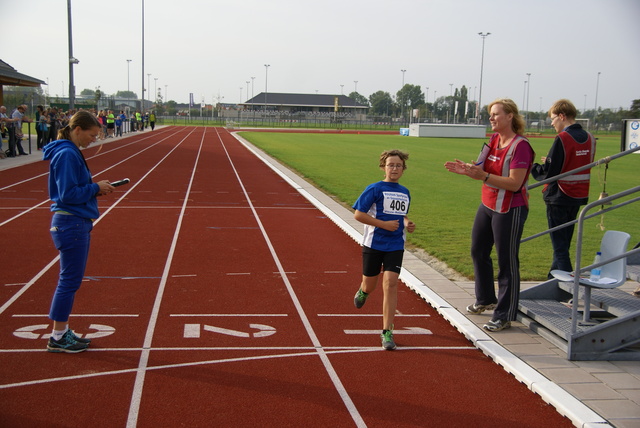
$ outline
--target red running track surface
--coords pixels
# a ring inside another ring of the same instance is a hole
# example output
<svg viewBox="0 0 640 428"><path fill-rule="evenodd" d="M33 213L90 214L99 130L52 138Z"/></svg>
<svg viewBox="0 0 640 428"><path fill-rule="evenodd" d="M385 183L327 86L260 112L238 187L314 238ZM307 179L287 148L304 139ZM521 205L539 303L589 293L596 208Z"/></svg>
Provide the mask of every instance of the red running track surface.
<svg viewBox="0 0 640 428"><path fill-rule="evenodd" d="M0 427L58 427L259 426L406 427L443 426L560 427L572 424L477 349L413 292L400 285L396 331L397 351L383 351L380 345L382 292L374 292L361 310L354 309L353 298L361 277L360 246L222 128L167 128L88 148L84 153L96 180L130 177L131 183L100 199L101 217L95 224L85 281L77 294L70 324L77 333L94 338L89 351L75 355L46 353L44 346L52 325L47 315L58 272L57 255L48 233L50 216L47 199L47 163L41 162L0 172L0 252L3 265L0 292Z"/></svg>

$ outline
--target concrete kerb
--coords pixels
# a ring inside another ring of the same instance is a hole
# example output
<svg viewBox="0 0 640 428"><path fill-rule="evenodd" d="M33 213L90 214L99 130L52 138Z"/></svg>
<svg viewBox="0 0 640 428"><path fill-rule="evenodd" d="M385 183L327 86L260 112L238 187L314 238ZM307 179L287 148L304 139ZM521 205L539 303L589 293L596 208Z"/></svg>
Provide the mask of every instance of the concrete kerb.
<svg viewBox="0 0 640 428"><path fill-rule="evenodd" d="M550 380L501 345L463 314L432 290L417 277L421 274L403 267L400 278L406 285L420 296L479 349L544 400L555 407L559 413L571 420L578 427L612 427L607 421L572 395ZM233 132L233 136L299 192L357 242L361 243L362 235L355 229L361 225L355 221L351 212L304 180L264 152ZM441 280L446 278L412 254L406 251L404 265L418 265L417 269L431 277Z"/></svg>

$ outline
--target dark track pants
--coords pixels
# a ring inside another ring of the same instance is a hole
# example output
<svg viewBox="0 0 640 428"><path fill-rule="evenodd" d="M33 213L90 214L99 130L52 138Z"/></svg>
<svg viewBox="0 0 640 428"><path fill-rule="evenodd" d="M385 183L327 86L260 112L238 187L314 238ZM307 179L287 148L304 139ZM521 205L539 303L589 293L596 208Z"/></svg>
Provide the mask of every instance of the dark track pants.
<svg viewBox="0 0 640 428"><path fill-rule="evenodd" d="M528 208L523 206L510 209L507 213L501 214L493 211L481 204L476 214L472 231L471 256L474 264L476 303L483 305L497 303L492 319L515 320L517 315L520 287L519 258L519 247L524 225L528 215ZM493 245L495 244L498 261L498 295L496 299L493 264L491 254Z"/></svg>

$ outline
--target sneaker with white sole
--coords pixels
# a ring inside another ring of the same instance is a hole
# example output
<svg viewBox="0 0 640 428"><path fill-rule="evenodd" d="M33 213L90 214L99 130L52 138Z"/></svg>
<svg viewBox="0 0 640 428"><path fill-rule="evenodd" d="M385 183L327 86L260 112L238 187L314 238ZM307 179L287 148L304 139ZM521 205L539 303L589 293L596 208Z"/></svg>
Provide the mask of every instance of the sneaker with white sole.
<svg viewBox="0 0 640 428"><path fill-rule="evenodd" d="M480 314L485 311L495 309L496 305L496 304L481 305L481 304L474 303L474 304L467 306L466 310L469 313L476 315Z"/></svg>
<svg viewBox="0 0 640 428"><path fill-rule="evenodd" d="M510 321L498 319L499 320L492 320L487 323L483 326L484 329L488 331L495 332L510 328L511 324L511 322Z"/></svg>
<svg viewBox="0 0 640 428"><path fill-rule="evenodd" d="M396 349L396 345L393 339L393 330L391 329L389 330L383 330L383 332L381 335L382 347L386 350L392 350Z"/></svg>

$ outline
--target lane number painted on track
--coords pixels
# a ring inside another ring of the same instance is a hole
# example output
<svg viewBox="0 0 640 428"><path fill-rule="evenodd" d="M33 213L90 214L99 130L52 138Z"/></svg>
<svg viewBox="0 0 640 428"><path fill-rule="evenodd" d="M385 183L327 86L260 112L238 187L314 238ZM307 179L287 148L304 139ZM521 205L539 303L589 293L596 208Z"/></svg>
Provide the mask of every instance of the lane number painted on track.
<svg viewBox="0 0 640 428"><path fill-rule="evenodd" d="M420 327L405 327L404 330L394 330L393 333L394 335L403 334L407 335L408 334L416 334L429 335L433 334L431 330ZM344 333L353 335L356 334L380 334L380 330L344 330Z"/></svg>
<svg viewBox="0 0 640 428"><path fill-rule="evenodd" d="M50 330L51 328L49 324L39 324L37 325L32 325L19 328L13 332L13 335L20 338L29 339L49 339L51 335L50 333L40 334L40 330ZM79 337L83 337L90 339L98 338L108 336L115 332L115 328L110 326L98 324L91 324L89 327L90 330L96 330L95 332L86 334L84 335L74 331L75 334Z"/></svg>
<svg viewBox="0 0 640 428"><path fill-rule="evenodd" d="M245 338L254 337L254 338L271 336L276 333L276 329L271 326L259 324L250 324L249 327L259 331L251 333L207 325L195 324L185 324L184 329L184 338L199 338L201 334L201 331L207 331L215 333Z"/></svg>

